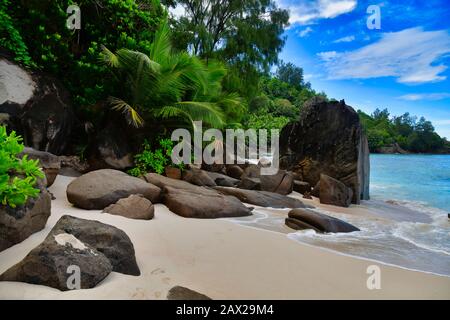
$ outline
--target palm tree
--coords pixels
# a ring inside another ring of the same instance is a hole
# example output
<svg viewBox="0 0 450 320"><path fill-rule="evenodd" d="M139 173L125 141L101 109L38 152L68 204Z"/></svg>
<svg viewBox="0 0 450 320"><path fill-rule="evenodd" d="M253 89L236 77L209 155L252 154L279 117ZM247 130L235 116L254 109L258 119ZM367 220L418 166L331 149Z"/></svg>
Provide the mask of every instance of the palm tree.
<svg viewBox="0 0 450 320"><path fill-rule="evenodd" d="M200 59L185 52L173 52L170 40L170 31L166 21L164 22L157 31L148 56L143 53L126 49L119 49L115 54L103 47L102 60L110 66L118 80L122 82L124 88L122 97L109 97L113 109L124 113L129 123L137 127L143 126L145 117L166 119L175 118L190 125L196 120L200 120L213 127L219 128L223 127L230 113L228 108L239 110L242 104L239 96L222 92L221 82L226 73L226 69L220 64L212 62L206 65Z"/></svg>

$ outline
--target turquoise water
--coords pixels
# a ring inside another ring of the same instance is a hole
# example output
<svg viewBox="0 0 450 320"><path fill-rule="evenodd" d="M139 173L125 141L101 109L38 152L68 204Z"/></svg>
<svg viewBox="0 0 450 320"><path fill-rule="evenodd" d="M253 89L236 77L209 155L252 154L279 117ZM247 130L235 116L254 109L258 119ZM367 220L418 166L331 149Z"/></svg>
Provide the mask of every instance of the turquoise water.
<svg viewBox="0 0 450 320"><path fill-rule="evenodd" d="M425 205L438 208L450 212L450 155L392 155L370 154L371 173L370 190L371 199L384 200L405 200L419 202Z"/></svg>
<svg viewBox="0 0 450 320"><path fill-rule="evenodd" d="M287 233L287 237L295 241L332 250L344 254L368 259L415 270L450 276L450 219L446 216L450 211L450 155L383 155L371 154L370 159L371 165L370 200L361 202L359 206L352 206L354 210L352 214L346 214L333 210L329 211L317 208L313 210L344 220L358 227L360 231L348 233L320 234L310 229ZM232 219L243 225L279 232L283 232L284 221L289 209L278 209L256 208L250 217ZM358 214L358 208L371 212L371 215Z"/></svg>

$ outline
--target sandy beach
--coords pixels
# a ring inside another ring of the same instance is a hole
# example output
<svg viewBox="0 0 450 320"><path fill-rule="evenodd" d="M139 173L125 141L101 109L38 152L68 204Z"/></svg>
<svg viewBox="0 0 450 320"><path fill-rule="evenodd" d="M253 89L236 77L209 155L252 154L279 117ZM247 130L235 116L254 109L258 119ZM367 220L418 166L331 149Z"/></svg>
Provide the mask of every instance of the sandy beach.
<svg viewBox="0 0 450 320"><path fill-rule="evenodd" d="M134 244L137 262L141 271L141 277L129 276L113 272L94 289L62 292L49 287L13 282L0 282L0 299L165 299L169 289L178 284L202 293L214 299L450 299L450 277L441 276L385 265L381 263L350 257L319 248L301 244L288 238L286 234L248 227L221 219L200 220L183 218L171 212L162 204L156 204L155 218L149 221L135 220L103 213L98 210L87 211L75 208L66 200L66 186L73 178L59 175L50 190L56 198L52 203L52 213L44 230L34 234L24 241L0 253L0 274L24 258L27 253L42 241L60 217L66 214L86 219L96 220L116 226L126 232ZM374 263L381 268L381 290L369 290L366 285L367 277L366 268ZM320 206L329 211L336 210L346 214L371 215L366 209L355 206L345 209L329 206Z"/></svg>

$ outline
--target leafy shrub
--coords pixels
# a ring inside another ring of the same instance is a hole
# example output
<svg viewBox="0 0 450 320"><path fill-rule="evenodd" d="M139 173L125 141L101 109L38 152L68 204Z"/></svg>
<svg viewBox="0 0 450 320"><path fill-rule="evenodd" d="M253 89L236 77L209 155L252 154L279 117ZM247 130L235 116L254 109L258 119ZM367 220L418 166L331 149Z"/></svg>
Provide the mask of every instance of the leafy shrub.
<svg viewBox="0 0 450 320"><path fill-rule="evenodd" d="M276 129L281 130L284 126L290 122L290 119L284 116L275 116L270 113L261 113L257 114L250 114L245 124L246 128L250 128L258 130L261 129L268 129L267 136L269 139L271 136L271 129Z"/></svg>
<svg viewBox="0 0 450 320"><path fill-rule="evenodd" d="M8 205L13 208L26 202L29 197L36 197L39 193L39 189L34 188L38 178L45 177L38 165L39 160L29 160L26 155L21 158L16 157L25 148L21 142L22 138L13 131L8 136L5 126L0 126L0 201L2 205Z"/></svg>
<svg viewBox="0 0 450 320"><path fill-rule="evenodd" d="M0 47L4 48L9 51L16 53L14 59L17 62L29 67L34 66L34 65L28 52L28 49L19 31L15 26L15 23L9 14L7 9L10 4L10 0L0 0Z"/></svg>
<svg viewBox="0 0 450 320"><path fill-rule="evenodd" d="M171 155L173 147L173 141L169 139L160 139L158 142L158 147L153 151L149 142L145 141L143 145L143 151L140 153L135 155L135 167L128 171L129 174L135 176L139 176L148 172L151 171L161 174L164 172L166 166L170 165L174 165L171 160ZM184 164L176 165L181 169L184 169Z"/></svg>
<svg viewBox="0 0 450 320"><path fill-rule="evenodd" d="M8 49L15 54L15 59L27 66L35 66L53 74L64 81L65 85L74 97L76 104L84 106L89 106L107 97L113 90L117 90L108 76L106 68L98 64L99 55L102 44L113 50L124 47L149 53L149 41L152 37L161 17L166 15L158 0L104 0L100 1L92 0L34 0L20 1L0 0L0 45ZM66 12L68 5L77 4L81 11L81 30L69 30L66 26L66 21L69 16Z"/></svg>

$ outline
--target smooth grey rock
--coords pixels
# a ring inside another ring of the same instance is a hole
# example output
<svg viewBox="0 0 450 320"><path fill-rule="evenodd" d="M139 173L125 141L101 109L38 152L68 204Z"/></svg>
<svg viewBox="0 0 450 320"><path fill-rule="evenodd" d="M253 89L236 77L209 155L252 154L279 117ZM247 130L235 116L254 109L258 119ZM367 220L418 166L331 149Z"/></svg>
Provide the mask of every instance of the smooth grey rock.
<svg viewBox="0 0 450 320"><path fill-rule="evenodd" d="M87 173L77 178L70 183L67 188L67 197L69 202L80 208L89 210L96 209L103 209L109 205L115 203L121 198L125 198L133 194L141 194L153 203L158 203L160 196L161 189L138 178L130 176L123 172L111 169L102 169Z"/></svg>

